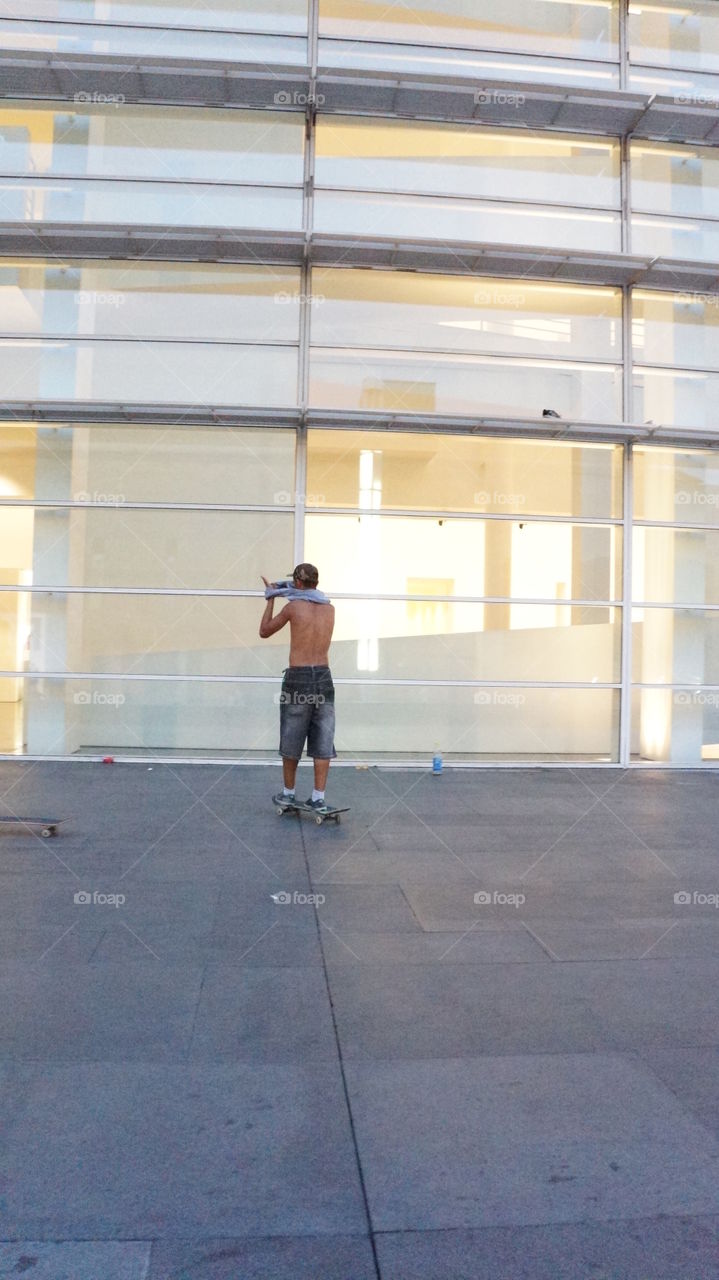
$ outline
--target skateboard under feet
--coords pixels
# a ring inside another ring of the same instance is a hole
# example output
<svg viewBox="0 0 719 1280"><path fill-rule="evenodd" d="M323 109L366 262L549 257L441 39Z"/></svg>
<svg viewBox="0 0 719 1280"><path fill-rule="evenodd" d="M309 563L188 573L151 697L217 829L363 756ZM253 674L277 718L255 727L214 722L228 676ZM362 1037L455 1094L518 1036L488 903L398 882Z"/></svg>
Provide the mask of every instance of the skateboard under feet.
<svg viewBox="0 0 719 1280"><path fill-rule="evenodd" d="M279 816L286 813L307 813L313 816L317 825L321 825L329 819L333 819L336 824L340 824L340 815L349 811L349 807L328 807L323 811L319 811L306 803L304 801L273 801Z"/></svg>

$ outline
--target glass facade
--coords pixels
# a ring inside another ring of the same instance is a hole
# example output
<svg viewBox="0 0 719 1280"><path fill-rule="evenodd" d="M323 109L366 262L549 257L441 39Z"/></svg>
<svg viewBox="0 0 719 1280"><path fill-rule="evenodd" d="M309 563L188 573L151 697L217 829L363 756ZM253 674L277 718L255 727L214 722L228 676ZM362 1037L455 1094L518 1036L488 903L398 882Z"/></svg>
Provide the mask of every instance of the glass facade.
<svg viewBox="0 0 719 1280"><path fill-rule="evenodd" d="M537 0L533 3L442 0L387 6L353 0L8 0L0 16L0 48L14 68L0 99L0 648L0 754L274 757L286 632L260 641L261 576L284 576L299 559L314 561L338 611L332 659L338 694L337 748L341 759L427 759L438 744L448 762L563 762L703 766L719 762L719 215L719 15L714 1ZM671 120L640 135L652 94ZM51 96L31 78L44 63L56 69ZM435 95L418 103L415 80Z"/></svg>

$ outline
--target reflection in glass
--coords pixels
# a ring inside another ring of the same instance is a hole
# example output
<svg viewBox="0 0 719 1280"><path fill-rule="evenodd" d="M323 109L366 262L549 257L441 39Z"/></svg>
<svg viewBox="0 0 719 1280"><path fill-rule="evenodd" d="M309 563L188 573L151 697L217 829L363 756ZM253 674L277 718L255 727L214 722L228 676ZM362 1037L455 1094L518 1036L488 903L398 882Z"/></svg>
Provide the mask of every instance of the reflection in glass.
<svg viewBox="0 0 719 1280"><path fill-rule="evenodd" d="M621 516L621 450L614 446L453 435L315 430L308 434L307 506L360 507L364 501L361 471L362 459L371 455L373 474L373 506L378 509L418 509L496 514L519 513L610 518Z"/></svg>
<svg viewBox="0 0 719 1280"><path fill-rule="evenodd" d="M286 573L292 556L293 519L291 512L240 512L170 509L142 509L115 507L15 508L0 505L0 536L13 546L13 560L18 562L8 580L9 569L0 568L0 580L14 586L20 568L36 586L58 587L69 586L219 590L257 589L262 572Z"/></svg>
<svg viewBox="0 0 719 1280"><path fill-rule="evenodd" d="M636 517L640 519L664 521L686 525L700 524L719 525L719 458L715 451L652 448L635 448L634 459L634 507Z"/></svg>
<svg viewBox="0 0 719 1280"><path fill-rule="evenodd" d="M629 33L630 57L633 62L675 67L700 68L707 71L719 70L719 14L715 0L676 0L652 0L651 5L629 4Z"/></svg>
<svg viewBox="0 0 719 1280"><path fill-rule="evenodd" d="M321 579L329 593L412 595L614 601L621 592L621 527L578 525L522 520L506 521L395 517L364 514L356 516L307 514L305 525L305 555L321 569ZM424 591L411 584L429 583Z"/></svg>

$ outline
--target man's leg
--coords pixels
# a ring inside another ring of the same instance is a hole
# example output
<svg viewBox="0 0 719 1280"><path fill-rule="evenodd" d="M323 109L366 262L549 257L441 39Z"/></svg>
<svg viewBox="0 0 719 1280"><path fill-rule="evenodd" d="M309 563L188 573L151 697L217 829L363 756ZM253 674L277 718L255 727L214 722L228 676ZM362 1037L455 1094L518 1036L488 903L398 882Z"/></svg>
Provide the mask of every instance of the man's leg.
<svg viewBox="0 0 719 1280"><path fill-rule="evenodd" d="M285 790L294 792L296 776L299 760L286 757L282 757L283 773L283 782Z"/></svg>
<svg viewBox="0 0 719 1280"><path fill-rule="evenodd" d="M314 787L315 791L324 794L330 765L330 759L322 759L314 758Z"/></svg>

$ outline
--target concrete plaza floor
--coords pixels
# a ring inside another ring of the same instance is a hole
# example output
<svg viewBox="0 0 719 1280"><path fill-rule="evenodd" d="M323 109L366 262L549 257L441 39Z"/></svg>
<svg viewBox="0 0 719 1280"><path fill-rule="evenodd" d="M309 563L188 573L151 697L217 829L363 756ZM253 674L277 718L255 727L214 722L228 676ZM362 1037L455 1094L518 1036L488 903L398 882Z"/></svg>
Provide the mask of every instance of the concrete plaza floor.
<svg viewBox="0 0 719 1280"><path fill-rule="evenodd" d="M0 837L0 1276L48 1280L546 1280L708 1280L719 1275L719 940L718 775L555 769L427 772L335 769L330 796L353 807L340 827L276 814L268 801L280 772L268 767L1 763L0 812L69 818L55 840L5 828Z"/></svg>

